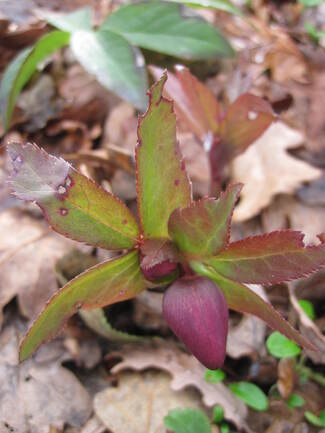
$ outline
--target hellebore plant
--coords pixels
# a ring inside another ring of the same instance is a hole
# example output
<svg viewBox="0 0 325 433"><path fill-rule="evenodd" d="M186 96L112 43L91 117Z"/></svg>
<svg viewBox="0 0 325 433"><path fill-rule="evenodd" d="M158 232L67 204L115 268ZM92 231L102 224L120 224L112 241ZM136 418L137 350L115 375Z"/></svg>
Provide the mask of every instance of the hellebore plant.
<svg viewBox="0 0 325 433"><path fill-rule="evenodd" d="M213 196L217 190L219 190L225 173L225 169L231 160L243 152L256 140L262 135L275 119L271 105L265 100L255 95L248 93L243 93L225 109L218 101L216 97L208 87L197 79L187 68L179 65L175 69L175 74L169 73L169 78L164 90L167 96L174 100L176 114L189 130L193 132L203 145L208 154L211 177L211 191ZM162 73L162 69L151 65L150 70L154 77L158 79Z"/></svg>
<svg viewBox="0 0 325 433"><path fill-rule="evenodd" d="M208 368L215 369L223 365L226 347L228 319L228 308L256 315L272 327L304 347L312 349L312 344L290 326L274 308L242 283L273 284L305 276L325 265L325 242L315 246L304 246L302 233L288 230L274 232L229 243L232 213L242 185L231 185L217 198L205 198L196 202L192 200L190 184L176 139L176 121L172 102L161 96L167 77L166 73L149 91L149 109L139 121L136 151L137 185L139 224L126 206L117 198L74 169L64 160L50 155L33 144L9 144L9 152L14 167L10 182L17 197L36 202L54 230L70 238L109 250L123 250L123 254L93 267L70 281L53 296L30 328L21 345L20 360L25 360L44 342L56 335L68 318L81 309L97 308L132 298L148 287L167 287L163 301L163 314L171 328L193 354Z"/></svg>

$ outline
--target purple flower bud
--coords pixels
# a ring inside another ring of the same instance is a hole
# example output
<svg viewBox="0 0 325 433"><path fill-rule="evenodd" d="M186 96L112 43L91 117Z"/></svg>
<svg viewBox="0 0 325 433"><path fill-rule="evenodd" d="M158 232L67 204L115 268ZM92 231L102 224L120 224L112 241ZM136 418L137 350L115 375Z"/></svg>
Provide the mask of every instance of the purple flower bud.
<svg viewBox="0 0 325 433"><path fill-rule="evenodd" d="M197 359L206 367L210 369L216 369L221 367L224 362L226 351L226 345L228 329L228 308L223 294L220 288L213 282L207 278L203 277L185 277L173 283L164 294L163 303L163 314L170 327L177 336L186 346Z"/></svg>

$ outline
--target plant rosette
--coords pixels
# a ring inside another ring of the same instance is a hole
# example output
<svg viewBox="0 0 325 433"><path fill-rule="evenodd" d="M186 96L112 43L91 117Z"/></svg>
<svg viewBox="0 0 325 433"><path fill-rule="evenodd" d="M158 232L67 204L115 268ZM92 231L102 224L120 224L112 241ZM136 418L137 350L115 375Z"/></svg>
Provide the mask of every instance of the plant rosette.
<svg viewBox="0 0 325 433"><path fill-rule="evenodd" d="M305 348L313 349L312 344L287 323L275 309L247 287L244 283L270 285L302 277L325 266L325 244L321 241L318 245L304 246L302 233L288 230L277 231L231 243L229 239L232 214L242 185L232 184L217 198L204 198L199 201L192 201L191 186L176 138L176 119L171 101L161 95L167 78L166 72L149 90L149 106L147 112L139 119L136 151L138 223L130 211L118 198L107 192L76 170L64 160L50 155L33 144L9 143L8 150L14 167L9 182L17 198L36 202L53 229L65 236L84 243L110 250L119 250L124 252L116 258L100 263L70 281L53 296L31 326L20 347L20 361L25 360L43 343L57 335L69 317L81 309L97 308L133 298L147 288L160 286L166 288L163 301L163 314L171 328L193 354L208 368L212 370L222 366L225 357L228 325L228 309L255 315L272 327Z"/></svg>

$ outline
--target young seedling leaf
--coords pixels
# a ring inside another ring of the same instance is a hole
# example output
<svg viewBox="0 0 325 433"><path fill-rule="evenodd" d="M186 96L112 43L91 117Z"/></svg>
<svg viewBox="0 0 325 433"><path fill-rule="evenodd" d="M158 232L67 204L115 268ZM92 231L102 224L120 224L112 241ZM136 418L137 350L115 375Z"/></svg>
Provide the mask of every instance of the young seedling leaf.
<svg viewBox="0 0 325 433"><path fill-rule="evenodd" d="M158 82L153 85L149 93L149 108L139 122L138 133L138 143L136 149L137 175L138 205L140 218L144 236L148 238L168 238L168 219L172 212L177 208L187 207L191 201L191 188L176 138L176 120L172 102L162 97L163 86L167 78L166 73Z"/></svg>
<svg viewBox="0 0 325 433"><path fill-rule="evenodd" d="M68 44L70 36L68 33L60 31L53 31L40 38L32 48L28 48L22 51L8 66L3 75L0 90L0 98L1 114L5 128L8 129L10 125L15 103L21 91L36 70L38 65L47 57L52 53L62 47Z"/></svg>
<svg viewBox="0 0 325 433"><path fill-rule="evenodd" d="M266 342L267 350L268 348L269 353L275 357L280 358L294 357L300 354L301 350L299 346L280 333L278 332L273 332L268 338Z"/></svg>
<svg viewBox="0 0 325 433"><path fill-rule="evenodd" d="M226 277L240 282L270 285L303 277L321 268L325 263L325 242L315 246L305 246L303 242L303 233L296 231L284 230L251 237L229 244L228 248L207 262L220 274Z"/></svg>
<svg viewBox="0 0 325 433"><path fill-rule="evenodd" d="M211 433L210 423L208 418L201 410L189 408L184 409L172 409L164 419L164 423L168 430L175 433Z"/></svg>
<svg viewBox="0 0 325 433"><path fill-rule="evenodd" d="M68 283L54 295L45 308L35 321L29 330L21 345L20 352L20 361L26 360L41 344L57 335L69 317L70 317L82 308L86 309L99 308L111 304L132 298L145 289L146 284L139 267L139 259L137 251L133 251L123 256L102 263L91 268L75 278Z"/></svg>
<svg viewBox="0 0 325 433"><path fill-rule="evenodd" d="M305 411L304 414L305 417L310 424L316 427L325 427L325 418L324 420L316 415L309 411Z"/></svg>
<svg viewBox="0 0 325 433"><path fill-rule="evenodd" d="M287 401L288 408L289 407L293 409L294 408L298 408L304 406L305 402L304 398L297 394L294 394L294 393L290 395Z"/></svg>
<svg viewBox="0 0 325 433"><path fill-rule="evenodd" d="M315 310L313 305L310 301L302 299L300 300L298 300L298 302L300 306L306 314L312 321L315 320L316 314L315 315Z"/></svg>
<svg viewBox="0 0 325 433"><path fill-rule="evenodd" d="M239 195L242 186L239 184L235 184L229 186L225 193L222 193L219 199L215 199L209 198L194 202L188 208L176 209L170 217L168 226L170 235L180 250L192 257L207 257L215 255L224 248L225 248L229 240L231 219L234 207Z"/></svg>
<svg viewBox="0 0 325 433"><path fill-rule="evenodd" d="M168 72L168 80L164 88L164 92L169 98L173 99L176 113L180 120L184 122L190 131L194 132L199 139L204 140L208 133L216 133L218 129L219 117L219 105L217 99L207 86L202 83L186 68L181 66L177 66L175 74ZM164 71L160 68L151 65L150 70L157 81Z"/></svg>
<svg viewBox="0 0 325 433"><path fill-rule="evenodd" d="M223 292L226 299L227 304L229 308L242 313L246 313L254 315L262 320L274 330L280 332L287 337L306 349L315 350L315 346L311 343L290 325L272 306L272 305L266 302L259 296L243 284L224 277L219 274L212 268L204 265L198 262L191 262L192 269L197 273L208 277L217 283Z"/></svg>
<svg viewBox="0 0 325 433"><path fill-rule="evenodd" d="M37 13L39 17L45 20L54 27L60 30L71 33L75 31L86 30L92 30L92 11L90 7L85 7L75 11L71 13L62 13L42 10Z"/></svg>
<svg viewBox="0 0 325 433"><path fill-rule="evenodd" d="M213 370L207 369L205 373L205 380L210 383L217 383L221 382L225 379L226 375L223 370L219 369Z"/></svg>
<svg viewBox="0 0 325 433"><path fill-rule="evenodd" d="M224 56L229 57L233 56L234 52L230 44L215 27L204 21L198 16L186 14L186 9L181 5L173 4L165 2L157 2L153 1L129 4L120 8L106 19L100 28L112 31L122 35L132 44L140 47L175 56L187 59L200 59L213 58L219 56Z"/></svg>
<svg viewBox="0 0 325 433"><path fill-rule="evenodd" d="M41 209L54 230L70 238L96 246L108 249L119 249L130 248L134 245L139 232L135 219L126 206L118 199L98 186L92 181L75 170L65 161L61 158L57 158L40 149L34 144L28 143L24 145L12 143L7 148L12 161L13 169L9 183L17 197L24 200L35 201Z"/></svg>
<svg viewBox="0 0 325 433"><path fill-rule="evenodd" d="M263 411L267 410L268 406L268 400L265 394L259 387L252 383L248 382L241 381L241 382L229 384L228 386L231 391L239 398L245 402L248 406L258 411Z"/></svg>
<svg viewBox="0 0 325 433"><path fill-rule="evenodd" d="M212 422L216 424L218 424L222 422L224 418L224 409L219 405L215 405L213 408L212 418Z"/></svg>
<svg viewBox="0 0 325 433"><path fill-rule="evenodd" d="M185 4L189 6L208 8L222 11L230 13L241 16L242 14L240 10L229 1L227 0L168 0L176 3Z"/></svg>
<svg viewBox="0 0 325 433"><path fill-rule="evenodd" d="M100 31L75 31L71 36L71 48L77 59L88 73L95 75L97 80L104 86L120 97L130 102L143 111L146 106L146 98L147 80L145 66L145 62L141 52L136 48L131 46L124 37L107 29Z"/></svg>
<svg viewBox="0 0 325 433"><path fill-rule="evenodd" d="M221 138L221 142L226 146L232 158L246 150L248 146L260 137L275 119L272 109L269 103L261 98L248 93L240 95L227 109L224 120L221 122L218 134Z"/></svg>

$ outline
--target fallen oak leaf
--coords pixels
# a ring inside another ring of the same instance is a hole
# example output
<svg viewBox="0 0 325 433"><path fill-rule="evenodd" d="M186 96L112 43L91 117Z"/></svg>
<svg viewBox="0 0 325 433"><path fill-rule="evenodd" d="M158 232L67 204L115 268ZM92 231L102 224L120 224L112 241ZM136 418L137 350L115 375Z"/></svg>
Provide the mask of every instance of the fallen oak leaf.
<svg viewBox="0 0 325 433"><path fill-rule="evenodd" d="M209 407L219 404L224 408L225 416L228 420L232 421L238 428L246 428L245 419L247 415L247 407L231 393L225 385L221 383L213 384L209 383L204 380L205 368L192 356L185 353L173 346L160 343L158 346L129 347L125 345L122 350L115 353L108 354L107 359L119 357L123 360L113 367L112 373L119 373L127 369L141 371L150 368L157 368L167 372L172 375L171 388L176 391L181 390L189 386L193 386L201 392L204 404Z"/></svg>
<svg viewBox="0 0 325 433"><path fill-rule="evenodd" d="M176 392L170 387L170 379L167 374L160 371L158 372L148 371L142 374L131 372L123 372L118 376L118 386L108 388L96 394L94 400L94 410L97 416L108 429L115 433L166 433L163 420L170 410L181 407L191 407L202 408L199 396L194 390L184 390Z"/></svg>
<svg viewBox="0 0 325 433"><path fill-rule="evenodd" d="M26 433L44 433L55 427L61 430L65 424L78 427L84 424L90 415L92 410L90 397L83 386L71 372L62 366L50 347L43 347L43 357L29 359L25 364L18 364L18 343L24 328L20 322L16 321L14 325L6 326L0 336L0 379L2 383L0 393L0 420L6 425L11 427L13 432Z"/></svg>
<svg viewBox="0 0 325 433"><path fill-rule="evenodd" d="M295 148L302 144L304 139L303 135L299 132L290 128L282 122L276 122L252 145L248 148L244 154L239 156L232 162L231 169L231 174L234 181L243 183L244 185L241 195L241 200L234 213L234 221L244 221L255 216L265 207L270 204L274 196L281 193L291 193L303 183L314 180L321 176L321 171L289 155L285 150Z"/></svg>

